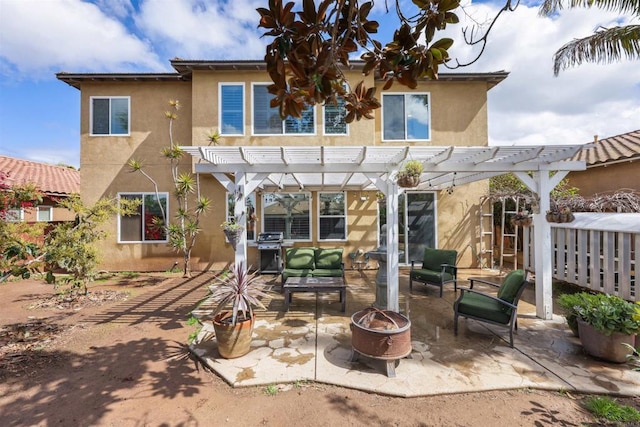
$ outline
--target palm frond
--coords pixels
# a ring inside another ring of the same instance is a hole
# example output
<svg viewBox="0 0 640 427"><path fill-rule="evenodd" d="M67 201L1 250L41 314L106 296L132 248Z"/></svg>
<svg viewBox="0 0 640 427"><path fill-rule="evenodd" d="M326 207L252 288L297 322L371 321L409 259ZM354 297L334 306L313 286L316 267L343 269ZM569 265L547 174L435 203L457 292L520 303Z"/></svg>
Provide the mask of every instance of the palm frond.
<svg viewBox="0 0 640 427"><path fill-rule="evenodd" d="M560 71L585 62L599 63L602 64L618 61L624 56L629 60L640 59L640 25L630 25L622 27L615 27L607 29L601 29L597 31L592 35L581 39L576 39L562 46L554 55L554 75L558 75Z"/></svg>
<svg viewBox="0 0 640 427"><path fill-rule="evenodd" d="M600 9L611 11L616 11L622 14L631 14L636 16L640 16L640 2L637 0L572 0L568 1L558 0L544 0L540 6L539 11L539 16L549 16L563 9L586 8L596 7Z"/></svg>

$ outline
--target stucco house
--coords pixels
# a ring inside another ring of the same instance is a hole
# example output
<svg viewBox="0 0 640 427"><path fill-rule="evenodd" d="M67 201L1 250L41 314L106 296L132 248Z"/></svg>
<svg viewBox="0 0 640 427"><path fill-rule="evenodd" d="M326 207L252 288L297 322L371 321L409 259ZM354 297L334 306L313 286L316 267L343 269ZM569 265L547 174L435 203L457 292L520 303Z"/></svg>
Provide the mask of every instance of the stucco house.
<svg viewBox="0 0 640 427"><path fill-rule="evenodd" d="M602 139L595 138L593 147L580 151L574 156L573 160L582 160L586 162L587 169L583 171L571 171L567 177L570 185L578 188L580 196L587 197L592 197L597 194L610 193L620 190L627 190L640 191L640 130L635 130L630 132Z"/></svg>
<svg viewBox="0 0 640 427"><path fill-rule="evenodd" d="M142 160L146 172L158 180L161 200L173 212L175 208L168 163L161 153L162 148L169 146L168 122L165 116L169 100L179 100L182 107L173 126L174 139L182 146L208 147L207 135L216 130L220 131L219 147L350 147L431 146L488 147L487 92L507 77L507 72L441 74L438 81L423 80L414 91L396 84L388 91L382 91L383 82L361 73L363 63L355 62L346 72L352 82L363 80L369 86L375 86L382 105L374 119L345 124L343 106L316 106L305 111L302 118L281 120L277 110L269 107L268 78L263 61L219 61L174 59L170 63L176 72L147 74L88 74L58 73L56 78L80 90L81 194L86 203L93 203L102 196L139 198L143 201L141 215L113 219L107 226L111 236L103 243L103 269L122 270L167 270L179 258L161 237L148 232L148 221L157 205L153 184L126 166L130 159ZM384 216L375 191L370 188L340 190L340 186L304 185L283 170L280 178L258 185L246 198L247 209L251 211L247 237L247 262L255 266L260 262L255 240L259 233L283 232L286 246L344 247L345 265L350 266L346 254L371 250L379 246L379 232ZM472 246L478 247L479 198L487 192L488 180L481 180L455 187L455 191L430 191L426 184L416 191L406 191L398 200L400 249L404 251L399 265L408 265L411 259L419 259L425 246L458 249L460 267L475 266ZM199 175L202 193L211 198L214 206L201 223L202 232L193 253L193 269L221 268L234 261L234 252L225 240L220 224L233 214L233 198L212 174ZM199 160L187 156L183 162L184 170L191 170Z"/></svg>
<svg viewBox="0 0 640 427"><path fill-rule="evenodd" d="M72 168L47 164L5 156L0 156L0 172L6 173L5 184L11 187L21 185L32 184L42 192L42 202L33 201L33 206L16 208L7 213L7 219L11 221L34 222L45 222L50 223L73 220L75 214L69 210L58 206L58 200L80 192L80 172Z"/></svg>

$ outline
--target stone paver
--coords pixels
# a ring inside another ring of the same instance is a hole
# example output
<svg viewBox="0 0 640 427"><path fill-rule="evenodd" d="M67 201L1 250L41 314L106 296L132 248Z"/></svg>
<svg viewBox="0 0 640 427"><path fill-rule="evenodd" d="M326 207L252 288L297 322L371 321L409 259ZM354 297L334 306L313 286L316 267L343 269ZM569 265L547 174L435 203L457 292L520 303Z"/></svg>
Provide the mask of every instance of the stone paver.
<svg viewBox="0 0 640 427"><path fill-rule="evenodd" d="M508 330L461 318L459 336L453 336L453 303L456 297L452 288L446 290L443 298L438 297L437 287L416 286L410 294L406 274L401 274L400 303L411 320L412 354L397 363L395 379L386 377L385 362L361 356L355 363L351 361L350 315L371 305L375 299L375 271L359 272L350 271L347 275L347 314L340 313L341 307L334 295L301 294L285 313L283 296L276 292L268 302L269 312L259 312L251 352L241 358L230 360L219 358L214 340L204 340L192 348L206 364L233 386L253 386L309 380L395 396L420 396L489 390L527 388L636 396L640 389L640 372L632 371L628 366L601 362L584 354L578 339L572 336L562 317L557 316L551 321L536 319L533 289L527 290L519 305L519 329L514 338L515 348L508 347ZM201 338L212 336L212 328L208 322L201 334ZM463 272L463 278L488 273L475 270Z"/></svg>

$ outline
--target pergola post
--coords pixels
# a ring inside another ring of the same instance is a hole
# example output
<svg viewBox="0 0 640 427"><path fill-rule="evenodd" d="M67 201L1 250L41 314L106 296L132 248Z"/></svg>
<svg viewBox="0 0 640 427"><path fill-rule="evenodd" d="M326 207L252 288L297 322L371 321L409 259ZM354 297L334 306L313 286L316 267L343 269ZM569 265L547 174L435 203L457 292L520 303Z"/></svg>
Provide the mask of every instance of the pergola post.
<svg viewBox="0 0 640 427"><path fill-rule="evenodd" d="M547 212L550 208L550 193L555 187L568 173L567 171L558 171L551 178L548 170L541 170L533 173L533 180L525 173L520 172L515 174L529 189L538 195L539 203L538 212L534 213L534 248L536 295L536 316L546 320L552 319L553 313L553 297L552 293L553 273L553 252L551 246L551 227L545 217Z"/></svg>
<svg viewBox="0 0 640 427"><path fill-rule="evenodd" d="M396 182L391 179L386 179L386 186L387 225L387 240L386 244L387 250L387 260L386 264L387 272L387 309L399 313L399 248L398 250L399 236L398 205L399 195L399 188Z"/></svg>
<svg viewBox="0 0 640 427"><path fill-rule="evenodd" d="M247 245L246 232L247 226L245 182L247 176L242 172L235 173L235 191L233 192L234 202L234 217L236 222L242 226L244 231L242 232L236 244L235 253L235 264L238 265L241 263L247 267L246 263L247 257Z"/></svg>

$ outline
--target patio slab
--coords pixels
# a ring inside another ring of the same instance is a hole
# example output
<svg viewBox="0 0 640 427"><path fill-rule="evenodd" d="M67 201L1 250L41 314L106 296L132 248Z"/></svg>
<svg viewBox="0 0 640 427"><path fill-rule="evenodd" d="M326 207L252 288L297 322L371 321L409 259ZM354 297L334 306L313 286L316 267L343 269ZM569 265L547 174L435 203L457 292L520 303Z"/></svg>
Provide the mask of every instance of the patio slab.
<svg viewBox="0 0 640 427"><path fill-rule="evenodd" d="M546 322L535 317L534 289L527 290L519 306L519 329L514 338L515 349L508 346L508 330L465 319L460 320L458 337L453 335L453 303L456 297L452 288L446 290L442 299L438 297L439 288L419 285L410 294L406 273L400 275L400 305L411 320L412 354L400 360L395 368L396 378L386 377L385 362L362 356L355 362L351 361L350 315L372 305L375 300L375 270L360 272L351 270L347 274L347 315L341 312L341 306L334 294L301 294L295 298L288 313L284 311L284 298L276 291L267 303L268 311L258 313L251 352L241 358L228 360L218 357L212 325L207 321L193 349L204 363L234 387L265 385L309 380L388 395L408 397L504 389L529 388L631 396L637 396L640 386L640 372L632 371L628 365L602 362L585 355L578 339L573 336L560 315ZM462 271L462 277L492 276L497 273L475 270ZM201 307L200 317L206 318L207 305Z"/></svg>

